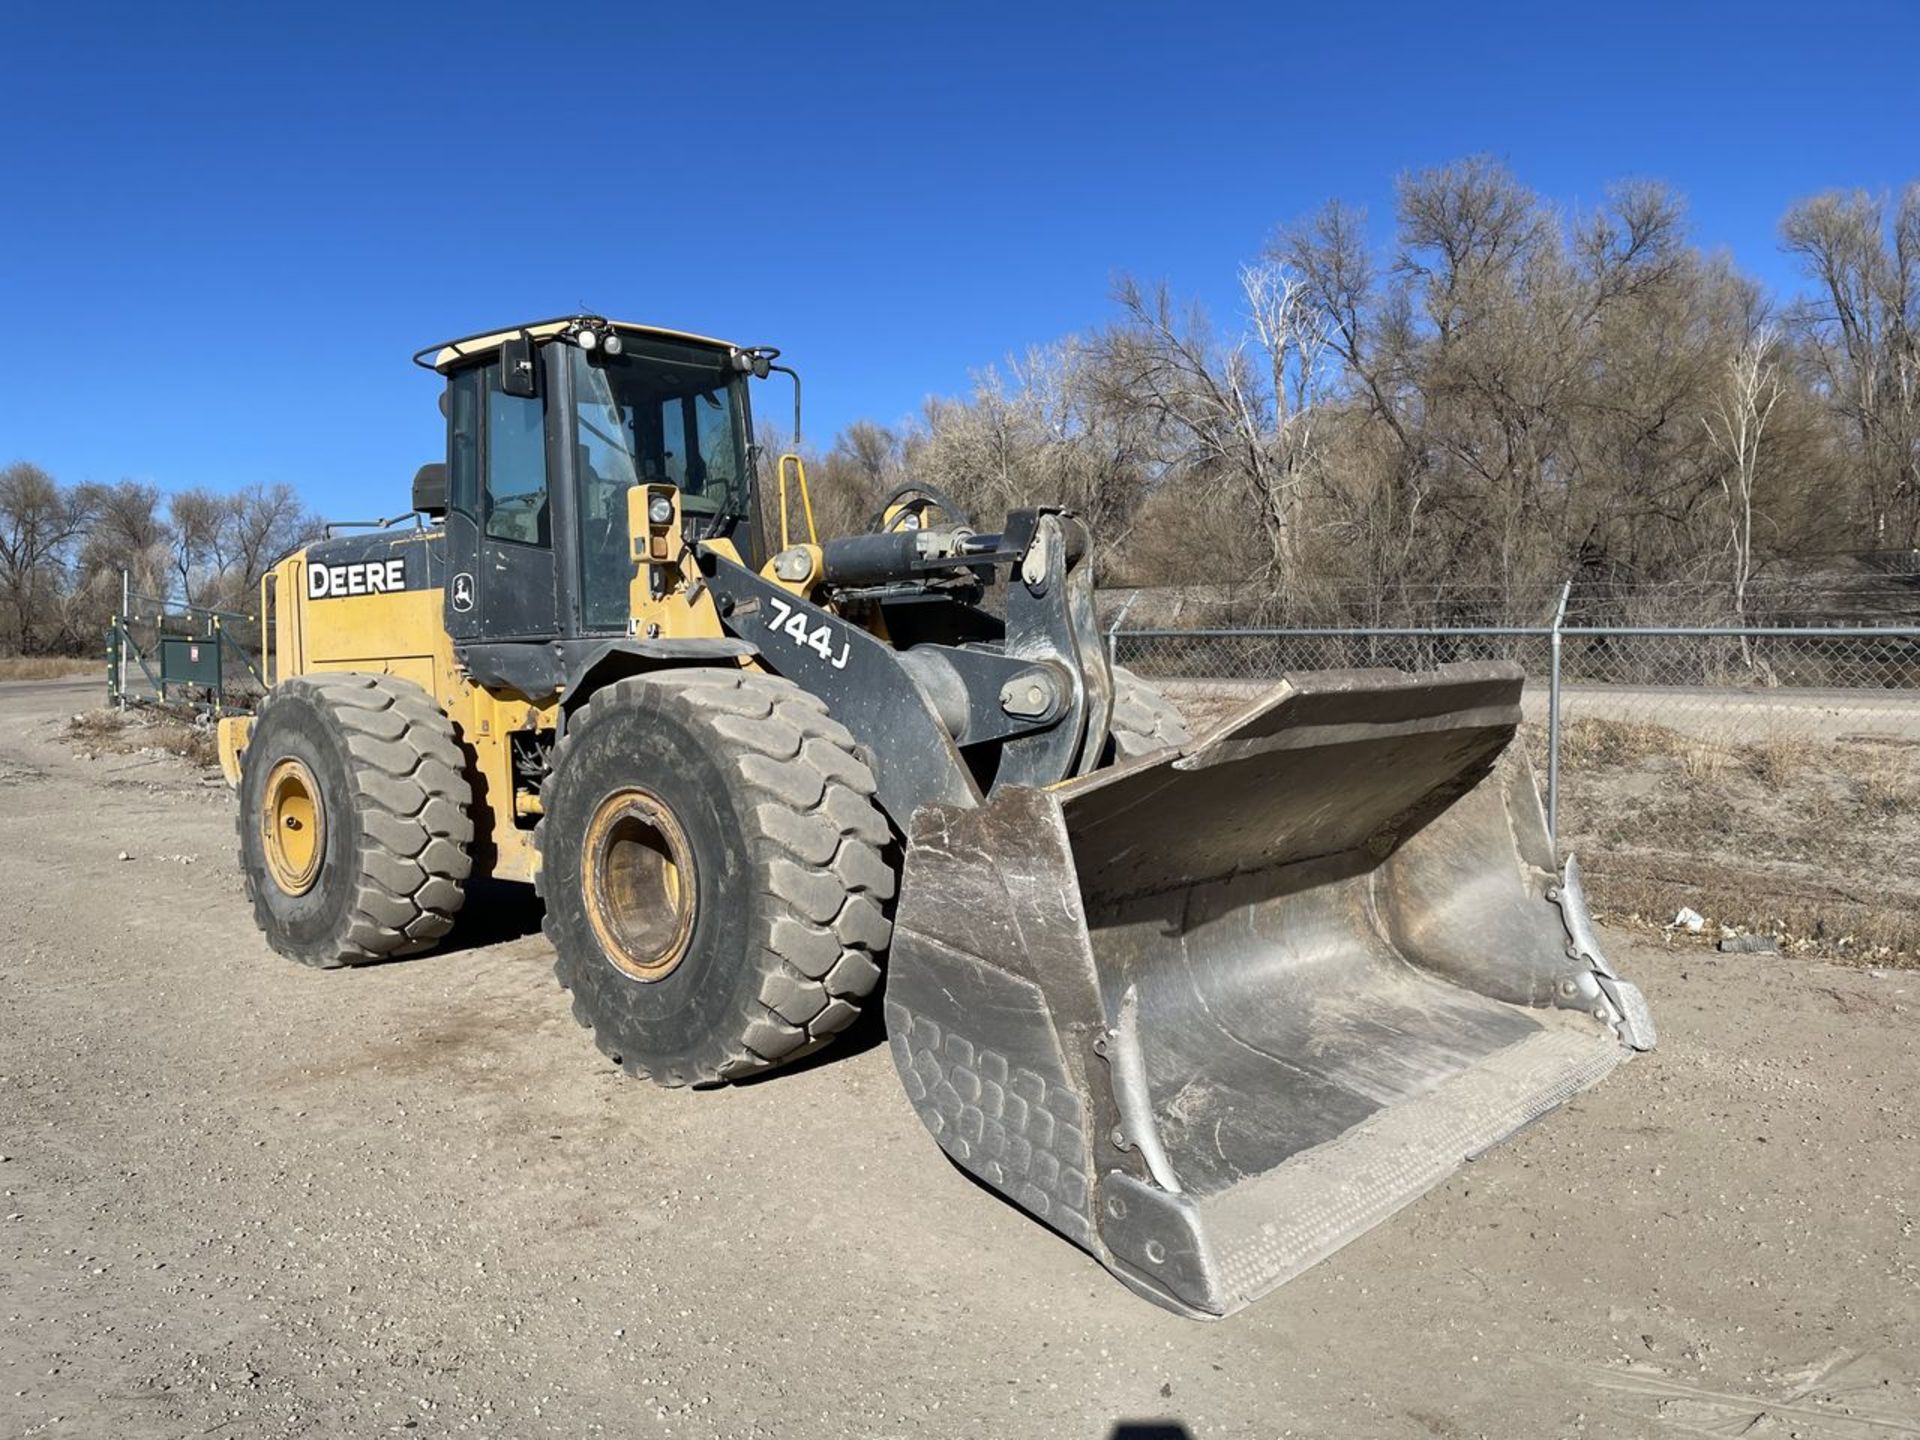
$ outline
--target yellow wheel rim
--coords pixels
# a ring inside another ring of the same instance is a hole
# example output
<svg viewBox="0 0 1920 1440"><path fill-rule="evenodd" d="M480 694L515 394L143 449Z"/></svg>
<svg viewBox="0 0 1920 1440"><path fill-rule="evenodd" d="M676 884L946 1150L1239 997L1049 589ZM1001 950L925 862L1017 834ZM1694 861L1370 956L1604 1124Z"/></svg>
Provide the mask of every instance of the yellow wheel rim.
<svg viewBox="0 0 1920 1440"><path fill-rule="evenodd" d="M695 869L684 833L666 805L643 788L623 788L608 795L598 806L588 826L582 852L582 886L588 918L606 956L621 972L644 982L659 981L675 969L688 951L696 910Z"/></svg>
<svg viewBox="0 0 1920 1440"><path fill-rule="evenodd" d="M297 758L281 759L270 771L264 788L260 824L267 866L277 887L290 896L302 895L311 889L317 878L325 848L325 815L319 799L319 787L309 767Z"/></svg>

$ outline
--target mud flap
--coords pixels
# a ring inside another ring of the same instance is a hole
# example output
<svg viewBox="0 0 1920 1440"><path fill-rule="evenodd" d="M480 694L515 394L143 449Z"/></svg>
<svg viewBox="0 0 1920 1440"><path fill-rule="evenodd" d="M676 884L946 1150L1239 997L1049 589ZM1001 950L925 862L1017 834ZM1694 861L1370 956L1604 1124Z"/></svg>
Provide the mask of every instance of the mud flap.
<svg viewBox="0 0 1920 1440"><path fill-rule="evenodd" d="M1423 674L1353 670L1292 676L1262 702L1191 746L1041 790L1009 788L979 808L927 807L912 822L885 1007L893 1055L913 1105L948 1154L1161 1304L1195 1316L1227 1315L1339 1248L1447 1177L1457 1166L1583 1090L1655 1038L1643 998L1599 954L1573 867L1560 879L1526 761L1510 744L1519 720L1520 671L1502 663L1470 663Z"/></svg>

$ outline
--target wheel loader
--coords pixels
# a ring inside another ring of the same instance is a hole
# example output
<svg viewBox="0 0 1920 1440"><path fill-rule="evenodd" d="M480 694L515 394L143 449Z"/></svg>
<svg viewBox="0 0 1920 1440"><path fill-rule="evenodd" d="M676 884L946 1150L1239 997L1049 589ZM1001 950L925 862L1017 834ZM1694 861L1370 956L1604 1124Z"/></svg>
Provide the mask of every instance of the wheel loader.
<svg viewBox="0 0 1920 1440"><path fill-rule="evenodd" d="M1091 536L1075 514L1038 505L981 527L935 490L910 486L888 498L866 533L819 538L800 461L783 455L761 481L747 391L776 372L778 351L578 314L449 341L414 357L443 380L447 454L415 477L412 516L332 533L276 564L261 588L271 687L254 715L221 722L221 764L239 793L239 845L248 896L270 946L308 966L349 967L429 950L455 926L467 888L481 876L533 884L574 1016L628 1073L669 1087L723 1084L811 1053L877 1003L907 1098L947 1155L1155 1302L1190 1317L1225 1316L1319 1260L1655 1041L1643 997L1601 954L1572 860L1560 871L1517 732L1522 675L1508 663L1290 674L1243 712L1197 737L1147 682L1110 663L1095 624Z"/></svg>

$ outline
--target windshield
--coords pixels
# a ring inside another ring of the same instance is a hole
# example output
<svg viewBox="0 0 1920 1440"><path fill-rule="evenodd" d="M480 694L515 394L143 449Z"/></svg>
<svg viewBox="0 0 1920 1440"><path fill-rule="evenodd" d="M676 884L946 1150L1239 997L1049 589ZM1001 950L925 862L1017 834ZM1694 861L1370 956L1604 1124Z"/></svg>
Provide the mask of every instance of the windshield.
<svg viewBox="0 0 1920 1440"><path fill-rule="evenodd" d="M749 495L742 381L720 351L624 334L621 355L572 350L576 459L586 622L590 628L624 628L630 611L627 587L633 575L626 525L628 488L641 483L667 483L679 488L689 538L723 536L746 518Z"/></svg>

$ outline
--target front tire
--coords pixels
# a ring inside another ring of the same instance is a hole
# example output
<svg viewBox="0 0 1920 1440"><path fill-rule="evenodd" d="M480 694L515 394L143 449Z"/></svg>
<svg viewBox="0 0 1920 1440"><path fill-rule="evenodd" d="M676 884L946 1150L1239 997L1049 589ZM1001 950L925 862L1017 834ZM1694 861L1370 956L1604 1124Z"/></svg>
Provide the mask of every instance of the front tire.
<svg viewBox="0 0 1920 1440"><path fill-rule="evenodd" d="M310 967L336 968L417 953L432 947L452 926L471 868L470 788L453 724L421 687L389 675L316 672L276 684L260 707L244 756L238 821L241 867L257 923L274 950Z"/></svg>
<svg viewBox="0 0 1920 1440"><path fill-rule="evenodd" d="M873 775L822 701L781 678L744 671L688 668L625 679L593 695L568 726L542 794L539 880L559 983L573 995L574 1015L628 1073L668 1086L717 1083L769 1068L811 1050L849 1025L880 978L895 883L890 828L875 804Z"/></svg>

